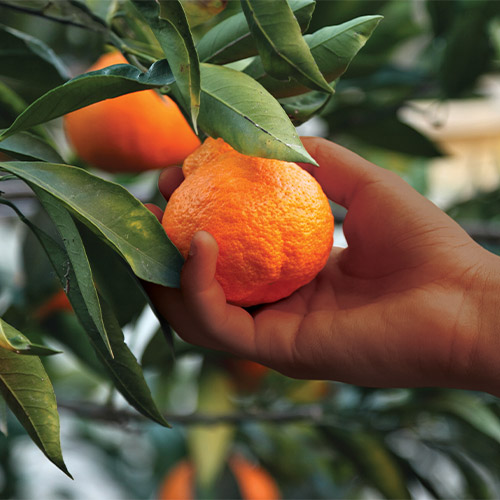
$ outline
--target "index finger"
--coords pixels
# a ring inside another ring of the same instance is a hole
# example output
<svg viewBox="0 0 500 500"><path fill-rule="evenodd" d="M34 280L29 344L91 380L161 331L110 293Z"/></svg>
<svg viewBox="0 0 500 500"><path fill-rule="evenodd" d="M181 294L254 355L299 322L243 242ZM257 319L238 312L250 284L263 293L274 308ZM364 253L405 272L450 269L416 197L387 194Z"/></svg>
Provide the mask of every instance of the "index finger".
<svg viewBox="0 0 500 500"><path fill-rule="evenodd" d="M301 140L308 151L318 163L319 167L308 164L299 164L315 177L322 187L327 197L336 203L348 208L358 191L369 184L383 179L391 178L392 173L370 162L353 152L339 145L325 139L316 137L302 137Z"/></svg>

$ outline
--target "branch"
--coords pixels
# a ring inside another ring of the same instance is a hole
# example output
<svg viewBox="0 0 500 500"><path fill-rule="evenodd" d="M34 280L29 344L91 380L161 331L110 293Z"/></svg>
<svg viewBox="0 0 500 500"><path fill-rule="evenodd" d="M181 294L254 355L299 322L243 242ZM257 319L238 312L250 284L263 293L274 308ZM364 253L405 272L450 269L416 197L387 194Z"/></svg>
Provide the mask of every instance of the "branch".
<svg viewBox="0 0 500 500"><path fill-rule="evenodd" d="M104 26L100 29L98 29L94 26L90 26L73 21L69 19L61 18L46 13L42 10L38 10L17 4L12 4L8 2L0 1L0 6L9 9L26 14L44 18L45 19L55 22L83 29L89 30L97 32L104 32L108 30Z"/></svg>
<svg viewBox="0 0 500 500"><path fill-rule="evenodd" d="M194 413L186 415L164 414L165 419L170 422L185 425L197 425L238 424L249 421L261 421L278 423L304 421L322 422L325 418L323 408L318 405L311 405L278 412L258 410L254 411L217 414ZM58 404L59 408L75 414L83 418L110 423L125 424L133 422L147 422L147 418L137 413L127 410L121 410L106 406L82 402L64 402Z"/></svg>

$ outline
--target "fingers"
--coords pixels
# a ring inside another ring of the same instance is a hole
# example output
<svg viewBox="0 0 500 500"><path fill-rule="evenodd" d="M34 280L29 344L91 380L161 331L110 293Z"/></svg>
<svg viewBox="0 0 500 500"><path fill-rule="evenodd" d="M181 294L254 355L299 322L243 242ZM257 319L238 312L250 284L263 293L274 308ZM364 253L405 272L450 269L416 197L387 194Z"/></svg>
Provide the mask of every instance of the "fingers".
<svg viewBox="0 0 500 500"><path fill-rule="evenodd" d="M147 208L154 214L160 223L163 217L163 212L160 207L150 203L146 203L145 206Z"/></svg>
<svg viewBox="0 0 500 500"><path fill-rule="evenodd" d="M164 169L161 173L159 177L158 184L159 189L164 198L168 200L177 187L179 186L184 179L184 176L180 167L175 166L171 166Z"/></svg>
<svg viewBox="0 0 500 500"><path fill-rule="evenodd" d="M303 137L302 141L309 153L313 156L320 166L305 165L301 164L308 172L312 174L321 185L329 199L343 206L348 208L357 193L367 185L373 182L385 179L387 180L393 177L392 173L375 165L343 147L322 138L308 137Z"/></svg>
<svg viewBox="0 0 500 500"><path fill-rule="evenodd" d="M212 349L227 351L239 356L251 359L256 357L254 337L254 324L253 319L248 312L241 308L227 303L224 291L215 277L218 249L216 241L209 233L201 231L195 234L192 241L190 252L181 272L181 290L169 289L156 286L148 286L148 292L159 311L166 317L173 328L185 341Z"/></svg>

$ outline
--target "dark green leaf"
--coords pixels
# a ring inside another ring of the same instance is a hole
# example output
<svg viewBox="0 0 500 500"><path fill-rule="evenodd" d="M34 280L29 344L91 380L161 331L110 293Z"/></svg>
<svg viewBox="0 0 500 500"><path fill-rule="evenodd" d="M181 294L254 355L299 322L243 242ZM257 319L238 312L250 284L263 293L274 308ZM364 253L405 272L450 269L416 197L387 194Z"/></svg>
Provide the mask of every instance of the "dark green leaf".
<svg viewBox="0 0 500 500"><path fill-rule="evenodd" d="M366 484L376 488L385 498L392 499L410 498L400 467L392 454L376 434L362 430L350 431L330 426L320 426L321 430L329 440L334 448L351 461L358 471L360 476Z"/></svg>
<svg viewBox="0 0 500 500"><path fill-rule="evenodd" d="M136 319L145 307L147 302L143 289L137 279L124 259L83 224L77 221L77 225L86 249L89 259L92 264L93 275L100 292L115 312L120 325L125 325Z"/></svg>
<svg viewBox="0 0 500 500"><path fill-rule="evenodd" d="M327 94L323 92L315 91L310 92L289 98L285 98L278 100L294 125L297 126L309 120L313 116L319 113L326 105L332 97L332 94ZM334 81L330 86L334 87L335 83Z"/></svg>
<svg viewBox="0 0 500 500"><path fill-rule="evenodd" d="M0 318L0 348L11 351L17 354L34 355L50 355L59 353L59 352L42 345L35 344L31 342L15 328Z"/></svg>
<svg viewBox="0 0 500 500"><path fill-rule="evenodd" d="M441 36L452 26L455 16L459 9L459 0L453 0L440 1L432 0L426 0L425 5L430 17L431 22L434 34L437 37Z"/></svg>
<svg viewBox="0 0 500 500"><path fill-rule="evenodd" d="M27 132L20 132L0 142L0 151L5 153L12 157L21 160L39 160L57 163L63 163L63 160L57 151L54 150L49 144L39 137Z"/></svg>
<svg viewBox="0 0 500 500"><path fill-rule="evenodd" d="M59 0L55 2L44 0L23 0L23 13L39 16L50 16L51 19L66 23L70 23L95 32L107 33L107 27L102 19L97 16L86 6L85 2L76 0ZM13 5L15 7L19 4L19 0L1 0L5 6Z"/></svg>
<svg viewBox="0 0 500 500"><path fill-rule="evenodd" d="M153 88L160 88L173 82L174 80L169 68L168 64L164 59L153 64L147 73L142 73L134 66L125 64L114 65L104 69L83 74L49 91L34 102L19 115L11 126L0 135L0 140L22 130L26 130L32 127L102 100L137 91Z"/></svg>
<svg viewBox="0 0 500 500"><path fill-rule="evenodd" d="M183 260L178 251L170 241L156 217L123 187L94 175L82 169L68 165L34 162L8 162L0 164L0 169L13 173L32 185L37 186L55 197L76 217L102 238L124 257L139 278L169 287L177 287L179 283L179 275Z"/></svg>
<svg viewBox="0 0 500 500"><path fill-rule="evenodd" d="M472 89L477 79L489 69L492 50L489 38L488 27L491 17L489 13L489 5L497 2L476 1L469 4L457 17L446 37L446 44L439 70L439 76L445 97L459 97Z"/></svg>
<svg viewBox="0 0 500 500"><path fill-rule="evenodd" d="M267 0L242 0L242 8L258 49L264 70L272 77L278 80L289 80L293 78L305 86L314 90L320 90L331 93L332 91L319 68L308 45L304 40L298 23L286 0L275 0L271 2Z"/></svg>
<svg viewBox="0 0 500 500"><path fill-rule="evenodd" d="M215 64L224 64L255 55L259 52L250 33L246 19L243 12L239 12L217 24L202 37L197 44L197 48L200 60L203 62L209 62ZM289 4L298 22L302 32L306 30L309 24L315 5L315 0L289 0Z"/></svg>
<svg viewBox="0 0 500 500"><path fill-rule="evenodd" d="M51 461L66 474L71 477L63 460L60 444L60 428L55 395L49 378L39 358L35 356L22 356L5 349L0 348L0 390L9 407L35 443L47 457Z"/></svg>
<svg viewBox="0 0 500 500"><path fill-rule="evenodd" d="M198 57L187 19L181 4L178 0L134 0L134 4L151 28L161 46L170 65L171 70L175 78L176 85L190 114L195 131L200 104L200 73Z"/></svg>
<svg viewBox="0 0 500 500"><path fill-rule="evenodd" d="M40 40L28 34L7 26L0 24L0 74L14 78L29 78L34 74L40 74L44 80L50 78L54 81L64 81L70 78L69 71L59 57L55 54L53 50Z"/></svg>
<svg viewBox="0 0 500 500"><path fill-rule="evenodd" d="M75 223L66 208L62 205L60 201L42 189L30 184L30 185L37 197L57 228L65 248L68 260L68 264L72 267L76 283L68 281L64 285L66 290L76 285L80 292L83 304L75 303L74 309L83 305L85 314L90 316L99 333L103 343L113 357L113 355L103 320L97 291L95 287L92 271L87 256L85 248Z"/></svg>
<svg viewBox="0 0 500 500"><path fill-rule="evenodd" d="M221 137L241 153L249 155L316 164L302 145L296 130L279 104L270 94L249 76L230 68L202 63L201 67L202 79L202 103L199 120L200 126L211 137Z"/></svg>
<svg viewBox="0 0 500 500"><path fill-rule="evenodd" d="M365 121L361 121L355 124L349 129L349 133L370 145L413 156L430 158L443 156L442 152L435 143L415 129L400 121L394 113L393 115L381 116L377 120Z"/></svg>
<svg viewBox="0 0 500 500"><path fill-rule="evenodd" d="M305 35L304 39L326 80L330 83L340 77L346 70L352 60L367 41L381 20L383 16L363 16L337 26L331 26L323 28L310 35ZM278 97L287 97L300 94L309 91L307 87L296 82L283 82L276 79L267 74L260 59L256 58L244 71L255 78L260 83L272 94Z"/></svg>

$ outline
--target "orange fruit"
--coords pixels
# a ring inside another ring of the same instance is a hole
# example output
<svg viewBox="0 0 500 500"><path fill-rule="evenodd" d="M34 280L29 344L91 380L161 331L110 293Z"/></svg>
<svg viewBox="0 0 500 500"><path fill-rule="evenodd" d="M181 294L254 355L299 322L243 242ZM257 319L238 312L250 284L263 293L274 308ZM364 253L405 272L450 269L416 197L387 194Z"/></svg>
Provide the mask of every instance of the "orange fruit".
<svg viewBox="0 0 500 500"><path fill-rule="evenodd" d="M275 481L269 473L261 467L252 463L242 456L236 455L229 458L229 466L237 482L241 495L244 500L278 500L281 496L280 491ZM193 500L195 493L195 471L193 466L188 460L183 460L173 467L167 474L160 486L158 493L158 500Z"/></svg>
<svg viewBox="0 0 500 500"><path fill-rule="evenodd" d="M174 101L166 96L162 96L153 90L144 90L101 101L73 112L64 117L64 125L67 137L78 155L89 164L109 172L138 172L154 169L160 169L170 165L179 164L194 150L199 146L200 142ZM113 52L102 55L88 71L92 71L116 64L127 63L121 53Z"/></svg>
<svg viewBox="0 0 500 500"><path fill-rule="evenodd" d="M183 460L172 468L167 475L160 486L158 494L158 500L189 500L194 499L194 491L195 481L194 468L190 462Z"/></svg>
<svg viewBox="0 0 500 500"><path fill-rule="evenodd" d="M277 500L281 497L280 492L276 483L270 474L266 470L259 466L252 463L240 455L235 455L230 458L229 463L231 469L237 481L242 497L248 500Z"/></svg>
<svg viewBox="0 0 500 500"><path fill-rule="evenodd" d="M35 312L35 316L38 320L42 320L46 318L54 313L61 311L74 311L65 292L63 289L60 289L51 296L43 303L39 307Z"/></svg>
<svg viewBox="0 0 500 500"><path fill-rule="evenodd" d="M249 156L239 153L221 139L209 138L186 159L183 165L184 180L174 192L167 204L162 221L166 233L184 257L187 257L192 237L197 230L207 230L217 241L219 248L216 276L224 291L229 302L243 307L276 301L285 297L312 280L324 266L331 251L333 240L333 219L328 200L317 181L307 172L295 163Z"/></svg>

